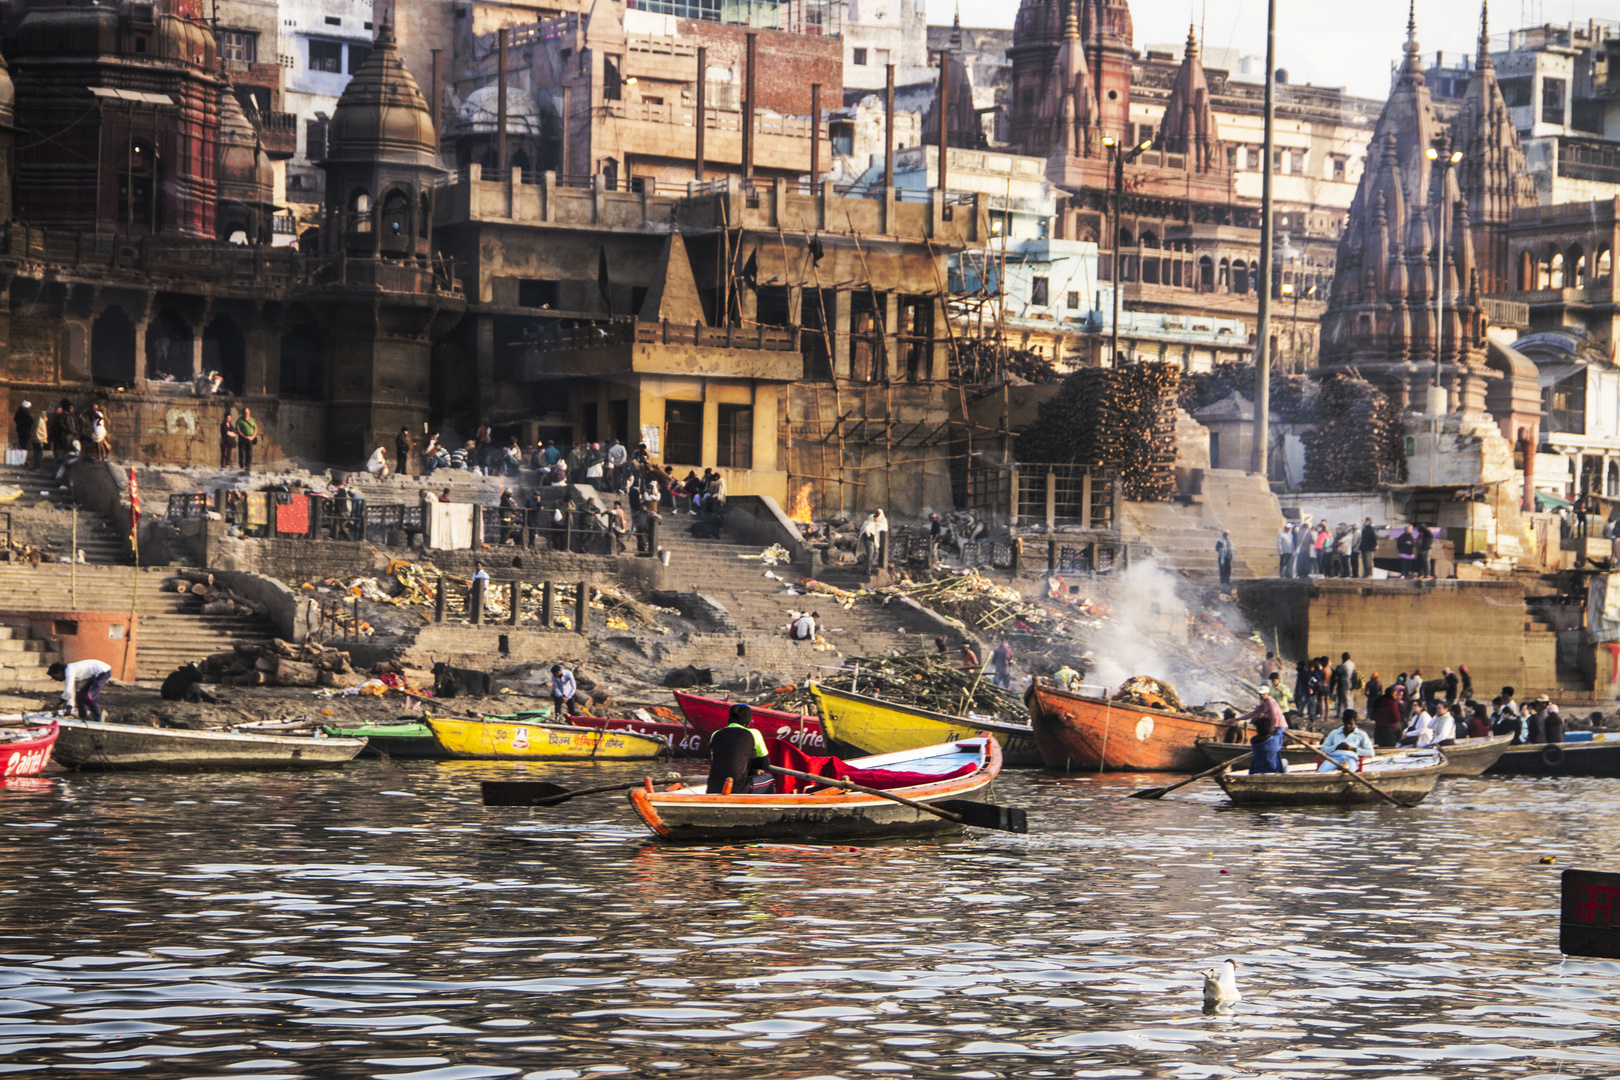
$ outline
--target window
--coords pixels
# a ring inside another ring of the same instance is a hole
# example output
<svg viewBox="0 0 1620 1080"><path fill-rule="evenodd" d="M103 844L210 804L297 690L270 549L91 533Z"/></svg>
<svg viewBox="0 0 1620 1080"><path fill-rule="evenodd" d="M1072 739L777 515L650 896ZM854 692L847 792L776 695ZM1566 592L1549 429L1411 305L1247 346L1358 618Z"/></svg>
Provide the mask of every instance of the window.
<svg viewBox="0 0 1620 1080"><path fill-rule="evenodd" d="M757 291L756 319L761 325L783 327L791 325L788 286L774 285L761 285Z"/></svg>
<svg viewBox="0 0 1620 1080"><path fill-rule="evenodd" d="M1290 152L1289 173L1296 175L1301 175L1304 171L1304 162L1305 156L1303 151L1299 150L1292 150Z"/></svg>
<svg viewBox="0 0 1620 1080"><path fill-rule="evenodd" d="M340 17L330 16L326 16L324 20L326 25L337 26L341 26L341 21Z"/></svg>
<svg viewBox="0 0 1620 1080"><path fill-rule="evenodd" d="M555 281L536 279L520 279L518 283L518 306L533 308L556 308L558 301L558 287Z"/></svg>
<svg viewBox="0 0 1620 1080"><path fill-rule="evenodd" d="M859 66L863 66L867 65L867 49L863 48L855 48L853 51L853 64Z"/></svg>
<svg viewBox="0 0 1620 1080"><path fill-rule="evenodd" d="M932 349L934 301L927 296L903 295L899 298L898 317L899 351L906 378L913 383L931 376L930 363Z"/></svg>
<svg viewBox="0 0 1620 1080"><path fill-rule="evenodd" d="M1336 154L1331 156L1331 176L1333 180L1341 182L1345 181L1347 177L1347 160L1346 156Z"/></svg>
<svg viewBox="0 0 1620 1080"><path fill-rule="evenodd" d="M1505 104L1511 107L1519 107L1531 105L1532 81L1529 77L1501 78L1498 84L1504 96Z"/></svg>
<svg viewBox="0 0 1620 1080"><path fill-rule="evenodd" d="M1071 290L1067 292L1067 296L1066 307L1071 310L1077 310L1080 306L1080 292Z"/></svg>
<svg viewBox="0 0 1620 1080"><path fill-rule="evenodd" d="M218 34L221 53L225 60L247 63L257 63L258 33L250 31L222 30Z"/></svg>
<svg viewBox="0 0 1620 1080"><path fill-rule="evenodd" d="M352 75L357 71L370 55L371 51L370 46L350 44L348 48L348 73Z"/></svg>
<svg viewBox="0 0 1620 1080"><path fill-rule="evenodd" d="M690 465L701 465L702 447L703 403L667 401L665 405L665 441L664 458L667 463Z"/></svg>
<svg viewBox="0 0 1620 1080"><path fill-rule="evenodd" d="M615 56L604 56L603 91L604 100L621 100L621 89L620 58Z"/></svg>
<svg viewBox="0 0 1620 1080"><path fill-rule="evenodd" d="M721 467L752 469L752 409L750 405L720 404L718 408L717 425L717 464Z"/></svg>
<svg viewBox="0 0 1620 1080"><path fill-rule="evenodd" d="M308 41L309 55L308 67L310 71L337 73L342 73L343 45L339 42L312 39Z"/></svg>
<svg viewBox="0 0 1620 1080"><path fill-rule="evenodd" d="M326 122L318 120L305 120L306 145L305 154L307 161L316 162L324 160L326 139Z"/></svg>
<svg viewBox="0 0 1620 1080"><path fill-rule="evenodd" d="M1260 160L1261 152L1259 147L1249 146L1246 153L1246 168L1250 171L1258 171L1260 168Z"/></svg>
<svg viewBox="0 0 1620 1080"><path fill-rule="evenodd" d="M1541 98L1541 122L1551 124L1564 125L1566 79L1543 78Z"/></svg>
<svg viewBox="0 0 1620 1080"><path fill-rule="evenodd" d="M1046 306L1049 302L1049 278L1044 276L1036 276L1031 279L1030 301L1032 306Z"/></svg>
<svg viewBox="0 0 1620 1080"><path fill-rule="evenodd" d="M1273 150L1271 167L1274 174L1281 174L1283 167L1283 153L1282 149L1278 148Z"/></svg>

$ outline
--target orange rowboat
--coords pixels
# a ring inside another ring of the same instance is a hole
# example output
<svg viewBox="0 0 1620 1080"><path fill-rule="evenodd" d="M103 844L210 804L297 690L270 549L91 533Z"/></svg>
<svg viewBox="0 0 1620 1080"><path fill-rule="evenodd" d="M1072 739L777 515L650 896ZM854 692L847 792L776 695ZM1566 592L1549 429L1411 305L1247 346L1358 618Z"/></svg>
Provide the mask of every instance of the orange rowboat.
<svg viewBox="0 0 1620 1080"><path fill-rule="evenodd" d="M1229 724L1221 720L1079 694L1039 680L1031 685L1026 695L1036 747L1046 767L1068 771L1109 771L1196 772L1208 767L1197 740L1237 741L1244 738L1242 725Z"/></svg>

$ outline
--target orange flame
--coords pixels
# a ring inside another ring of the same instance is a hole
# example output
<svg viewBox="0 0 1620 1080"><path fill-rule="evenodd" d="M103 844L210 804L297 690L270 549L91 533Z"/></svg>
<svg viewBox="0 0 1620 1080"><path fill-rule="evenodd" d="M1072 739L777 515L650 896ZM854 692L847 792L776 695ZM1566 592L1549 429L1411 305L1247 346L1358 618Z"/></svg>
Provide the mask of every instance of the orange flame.
<svg viewBox="0 0 1620 1080"><path fill-rule="evenodd" d="M795 492L787 515L793 522L808 524L813 521L810 494L812 484L808 480Z"/></svg>

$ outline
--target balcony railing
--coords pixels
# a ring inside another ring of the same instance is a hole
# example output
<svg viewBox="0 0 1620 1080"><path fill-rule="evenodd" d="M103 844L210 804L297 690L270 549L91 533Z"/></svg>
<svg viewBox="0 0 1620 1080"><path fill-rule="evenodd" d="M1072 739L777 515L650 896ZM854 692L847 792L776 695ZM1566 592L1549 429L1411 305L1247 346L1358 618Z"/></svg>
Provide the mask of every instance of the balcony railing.
<svg viewBox="0 0 1620 1080"><path fill-rule="evenodd" d="M798 329L757 325L750 327L711 327L700 323L690 324L636 319L570 327L556 326L543 328L538 335L521 343L542 352L552 352L642 344L654 344L790 352L798 350Z"/></svg>

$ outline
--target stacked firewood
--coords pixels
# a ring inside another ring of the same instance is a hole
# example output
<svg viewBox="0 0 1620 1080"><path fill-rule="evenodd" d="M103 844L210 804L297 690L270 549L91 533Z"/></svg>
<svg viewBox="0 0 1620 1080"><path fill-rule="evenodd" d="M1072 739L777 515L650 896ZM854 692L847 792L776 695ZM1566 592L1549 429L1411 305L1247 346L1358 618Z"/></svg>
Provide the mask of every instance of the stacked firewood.
<svg viewBox="0 0 1620 1080"><path fill-rule="evenodd" d="M1175 495L1175 418L1180 367L1165 363L1142 363L1116 368L1084 368L1069 376L1055 395L1040 406L1036 422L1019 435L1017 454L1019 461L1038 463L1072 463L1116 472L1126 498L1138 501L1167 501Z"/></svg>
<svg viewBox="0 0 1620 1080"><path fill-rule="evenodd" d="M349 653L312 644L297 645L277 639L266 642L239 643L233 650L209 655L200 665L207 680L230 686L341 687L360 686L368 676L354 672Z"/></svg>
<svg viewBox="0 0 1620 1080"><path fill-rule="evenodd" d="M213 574L205 571L182 570L164 582L163 589L167 591L193 594L202 601L201 611L205 614L247 616L255 615L262 616L267 613L264 605L241 596L217 583Z"/></svg>
<svg viewBox="0 0 1620 1080"><path fill-rule="evenodd" d="M1396 406L1369 381L1344 375L1335 375L1323 380L1317 399L1317 425L1301 437L1306 449L1305 484L1308 491L1346 491L1369 490L1381 484L1398 483L1405 478L1404 431Z"/></svg>

